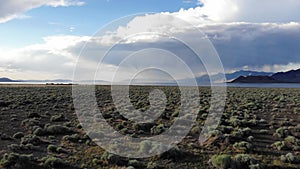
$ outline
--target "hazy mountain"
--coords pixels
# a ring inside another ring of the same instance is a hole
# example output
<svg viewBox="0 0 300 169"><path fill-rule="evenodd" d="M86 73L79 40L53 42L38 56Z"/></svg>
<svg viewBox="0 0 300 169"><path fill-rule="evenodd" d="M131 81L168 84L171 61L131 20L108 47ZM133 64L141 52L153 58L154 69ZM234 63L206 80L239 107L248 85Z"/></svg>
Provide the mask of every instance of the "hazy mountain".
<svg viewBox="0 0 300 169"><path fill-rule="evenodd" d="M271 72L261 72L253 71L249 71L239 70L241 71L237 71L233 73L226 74L226 78L228 82L229 81L237 78L241 76L270 76L275 73Z"/></svg>
<svg viewBox="0 0 300 169"><path fill-rule="evenodd" d="M1 77L3 78L0 78L0 82L20 82L17 80L13 80L5 77Z"/></svg>
<svg viewBox="0 0 300 169"><path fill-rule="evenodd" d="M196 80L199 85L204 84L210 84L210 78L213 82L217 83L220 82L224 82L231 81L241 76L269 76L275 73L269 72L265 72L249 71L241 70L231 73L227 73L225 74L226 80L221 78L225 77L224 76L224 75L220 73L215 75L211 76L211 79L208 75L204 75L196 78Z"/></svg>

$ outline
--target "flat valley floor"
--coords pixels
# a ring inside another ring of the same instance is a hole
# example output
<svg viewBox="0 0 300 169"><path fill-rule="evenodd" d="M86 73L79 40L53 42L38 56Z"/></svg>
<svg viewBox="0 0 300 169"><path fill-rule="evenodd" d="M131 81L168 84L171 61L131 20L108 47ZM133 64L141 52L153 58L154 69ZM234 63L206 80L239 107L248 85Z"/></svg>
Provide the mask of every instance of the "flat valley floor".
<svg viewBox="0 0 300 169"><path fill-rule="evenodd" d="M200 93L200 105L197 118L190 132L177 146L162 154L150 158L136 159L124 158L107 152L92 141L86 133L77 118L73 104L72 91L72 86L66 85L0 85L0 168L147 168L151 169L162 168L230 168L256 169L263 168L300 168L300 89L260 88L228 88L225 109L218 128L209 133L210 138L204 143L200 145L198 141L199 134L209 112L211 90L207 87L199 87ZM148 94L153 89L163 90L167 98L167 105L162 115L153 122L142 124L129 121L120 114L113 104L110 91L110 86L97 86L95 92L97 103L106 121L116 130L122 134L134 137L150 137L162 133L172 125L177 116L180 103L180 92L177 87L158 87L134 86L130 87L130 99L135 108L145 112L149 107ZM152 151L144 142L139 151ZM104 136L100 131L88 134Z"/></svg>

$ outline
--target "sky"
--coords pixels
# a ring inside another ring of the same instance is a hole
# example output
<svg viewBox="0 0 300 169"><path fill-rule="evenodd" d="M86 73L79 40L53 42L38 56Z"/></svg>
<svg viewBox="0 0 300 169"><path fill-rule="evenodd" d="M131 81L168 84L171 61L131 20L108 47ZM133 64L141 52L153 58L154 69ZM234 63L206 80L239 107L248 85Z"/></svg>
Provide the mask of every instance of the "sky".
<svg viewBox="0 0 300 169"><path fill-rule="evenodd" d="M300 1L296 0L183 0L68 0L50 0L46 1L34 0L19 1L15 0L2 0L0 6L0 77L8 77L14 79L72 79L74 70L78 64L78 56L82 48L96 34L101 41L88 44L91 49L95 48L102 52L110 46L126 36L142 31L148 32L152 31L169 32L174 36L179 36L189 41L192 46L196 46L199 41L196 37L203 35L191 30L193 27L201 30L207 39L211 42L219 56L225 72L231 72L242 69L260 71L270 71L274 72L300 68L300 12ZM179 75L182 70L175 66L181 65L171 61L170 53L159 51L141 51L136 55L143 55L143 59L132 59L130 64L119 65L124 56L132 55L139 49L159 48L171 51L173 54L184 55L182 58L195 75L205 74L205 64L195 64L193 53L184 47L178 47L179 43L171 40L153 35L137 37L120 43L112 54L103 60L103 68L96 77L100 80L111 81L114 72L121 67L123 80L125 81L129 72L136 71L132 65L142 65L146 63L158 64L165 69L172 71L177 70L178 78L185 78L184 74ZM89 72L89 67L96 67L99 63L99 58L92 58L96 55L91 50L82 55L86 71ZM119 18L139 13L143 15L133 16L110 30L97 35L97 32ZM179 30L174 30L170 26L170 17L175 17L194 26L188 27L178 26ZM155 72L145 72L144 78L151 79ZM162 58L159 64L153 61L159 59L153 55L158 55ZM150 13L146 15L141 13Z"/></svg>

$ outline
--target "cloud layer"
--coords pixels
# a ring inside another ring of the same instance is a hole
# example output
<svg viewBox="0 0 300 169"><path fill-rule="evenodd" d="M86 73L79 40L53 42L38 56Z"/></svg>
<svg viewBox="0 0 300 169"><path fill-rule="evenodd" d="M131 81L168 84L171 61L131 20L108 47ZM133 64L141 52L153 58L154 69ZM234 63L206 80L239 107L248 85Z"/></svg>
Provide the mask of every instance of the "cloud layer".
<svg viewBox="0 0 300 169"><path fill-rule="evenodd" d="M271 71L280 71L298 67L300 62L299 52L300 36L299 32L300 28L300 23L250 23L238 22L236 23L214 23L202 25L196 27L204 32L211 41L219 54L221 60L226 71L245 69ZM91 37L85 36L53 36L44 38L44 43L27 46L20 49L0 50L1 56L1 63L0 67L8 72L36 72L47 72L47 78L71 78L78 54L83 46ZM111 80L112 74L118 67L122 59L136 51L144 49L159 48L169 51L181 57L191 69L197 70L199 75L205 71L203 65L199 64L195 58L194 54L176 42L158 36L134 36L134 38L126 39L119 43L103 62L104 72L99 73L99 79L104 80ZM90 44L85 55L86 67L96 67L99 61L101 52L105 52L106 47L120 40L122 36L133 34L138 28L132 28L132 26L142 24L141 22L156 20L154 16L144 16L144 18L140 18L133 20L129 27L121 27L114 32L108 33L104 36L94 38ZM149 63L153 58L153 52L144 53L143 63L136 59L132 65L122 69L125 77L126 71L134 71L135 67L144 63ZM188 28L184 30L174 30L173 34L179 34L186 39L190 39L201 38L198 33ZM174 67L175 63L161 60L161 66L170 67ZM150 31L150 28L144 27L145 31ZM163 29L171 30L167 26ZM162 32L162 27L157 28ZM162 17L157 14L156 17Z"/></svg>
<svg viewBox="0 0 300 169"><path fill-rule="evenodd" d="M205 15L210 19L214 21L221 22L288 22L295 21L300 22L300 15L299 11L300 5L300 1L298 0L238 0L198 0L204 5L202 9L197 9L199 13Z"/></svg>
<svg viewBox="0 0 300 169"><path fill-rule="evenodd" d="M37 0L28 0L24 1L16 0L4 0L0 2L0 23L4 23L13 19L22 18L27 17L24 13L29 10L43 6L59 7L60 6L80 6L84 4L84 2L83 1L75 0L49 0L45 1Z"/></svg>
<svg viewBox="0 0 300 169"><path fill-rule="evenodd" d="M172 35L177 35L192 42L198 38L208 38L215 47L226 71L230 72L234 70L245 69L271 71L281 71L296 68L300 65L299 49L300 39L300 15L296 10L300 8L300 2L293 0L288 0L283 2L267 0L263 1L254 0L250 1L238 0L208 0L203 2L204 6L193 8L172 13L160 13L135 17L126 24L108 32L104 32L99 36L93 39L84 58L86 68L92 67L96 67L99 61L99 51L104 52L107 47L121 41L109 58L104 60L104 71L99 74L99 79L104 80L111 80L112 74L118 67L119 60L127 56L140 49L155 48L161 48L182 56L182 59L199 75L205 72L203 65L196 62L194 54L187 49L181 46L176 42L161 37L159 33L167 32ZM44 79L49 78L72 78L73 69L76 63L78 54L83 46L91 37L85 36L72 36L63 35L55 36L45 37L43 43L31 45L16 49L0 49L0 73L4 74L13 78L40 78ZM33 8L45 5L55 7L59 6L82 5L82 1L73 1L51 0L46 2L42 2L37 0L31 0L31 3L25 2L13 1L1 2L0 9L0 23L16 17L20 17L22 13ZM188 27L183 26L175 20L172 23L172 17L177 17L192 24ZM132 66L128 66L122 69L125 77L127 71L134 71L134 65L140 65L138 58ZM143 55L147 58L144 58L143 63L147 63L151 62L153 53L149 52ZM175 67L173 62L167 62L162 60L161 64L167 67ZM199 35L195 28L204 32L206 36ZM148 34L136 35L135 32L148 32ZM180 29L174 28L176 24ZM127 36L126 40L122 39Z"/></svg>

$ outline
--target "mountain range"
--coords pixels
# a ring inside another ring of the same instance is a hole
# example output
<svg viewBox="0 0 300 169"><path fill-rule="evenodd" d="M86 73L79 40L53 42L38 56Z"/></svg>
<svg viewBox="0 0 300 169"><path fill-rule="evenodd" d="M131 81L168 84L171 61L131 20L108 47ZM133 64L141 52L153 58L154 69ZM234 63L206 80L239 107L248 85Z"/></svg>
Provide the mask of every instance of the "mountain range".
<svg viewBox="0 0 300 169"><path fill-rule="evenodd" d="M300 69L296 70L292 70L285 72L280 72L270 75L264 75L252 76L254 75L246 76L240 76L232 81L230 82L233 83L300 83Z"/></svg>
<svg viewBox="0 0 300 169"><path fill-rule="evenodd" d="M214 83L223 82L225 81L224 76L226 77L226 81L232 83L300 83L300 69L296 70L292 70L285 72L280 72L276 73L270 72L261 72L255 71L241 70L231 73L221 74L221 73L213 75L210 77L207 75L196 77L196 81L199 85L203 85L210 84L210 79ZM0 78L0 82L24 82L29 83L27 82L38 83L72 83L72 80L65 79L45 80L14 80L4 77ZM191 79L182 79L181 81L188 83ZM100 83L104 83L106 81L95 81ZM88 81L82 81L85 82L90 82Z"/></svg>
<svg viewBox="0 0 300 169"><path fill-rule="evenodd" d="M57 83L70 83L73 81L71 80L63 79L47 80L14 80L6 77L2 77L1 79L0 77L0 82L24 82L28 83L26 82L39 83L46 83L50 82Z"/></svg>

